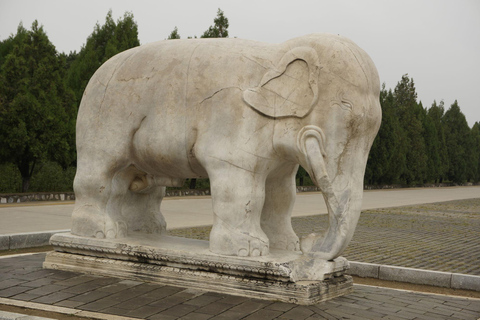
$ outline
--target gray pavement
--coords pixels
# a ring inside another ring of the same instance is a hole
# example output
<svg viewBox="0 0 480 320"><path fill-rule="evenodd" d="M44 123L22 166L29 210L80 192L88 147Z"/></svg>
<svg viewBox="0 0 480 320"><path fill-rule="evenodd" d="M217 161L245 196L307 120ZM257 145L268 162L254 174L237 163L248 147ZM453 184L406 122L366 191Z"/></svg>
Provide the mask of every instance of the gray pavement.
<svg viewBox="0 0 480 320"><path fill-rule="evenodd" d="M480 194L477 199L451 201L413 206L408 206L367 210L362 213L353 238L343 255L350 261L358 261L384 265L398 266L474 275L480 276ZM305 217L293 218L293 225L296 233L300 236L323 230L328 223L326 216L311 216Z"/></svg>
<svg viewBox="0 0 480 320"><path fill-rule="evenodd" d="M351 262L350 274L358 276L442 287L480 291L480 197L478 198L389 208L373 209L363 211L351 242L342 255ZM328 216L324 215L293 217L292 224L297 235L301 236L323 232L328 224ZM204 240L208 240L211 226L184 228L169 230L170 235Z"/></svg>
<svg viewBox="0 0 480 320"><path fill-rule="evenodd" d="M263 319L480 319L480 299L447 296L360 285L354 285L354 293L312 306L299 306L291 304L252 299L184 288L53 270L42 270L43 254L0 257L0 307L6 305L99 319ZM422 205L428 214L408 211L403 206L461 199L480 198L480 187L445 188L365 191L363 210L374 209L363 214L354 237L345 255L349 260L365 261L368 268L359 271L376 270L380 274L394 271L392 276L414 275L435 282L439 274L430 270L438 270L469 273L462 278L479 283L480 265L480 210L476 213L478 201L464 209L447 214L439 214L438 204ZM73 204L37 204L31 205L0 206L0 238L11 230L24 236L26 232L68 228ZM189 233L195 237L205 237L209 227L198 227L211 224L211 199L207 197L193 198L166 198L163 204L163 211L172 233ZM319 230L326 221L326 209L320 193L304 193L297 196L293 222L296 232L300 235ZM0 312L0 319L21 319L18 315ZM411 272L405 266L424 268L423 274L416 269Z"/></svg>
<svg viewBox="0 0 480 320"><path fill-rule="evenodd" d="M114 319L115 315L124 318L157 319L199 319L251 319L293 319L298 320L331 319L478 319L480 315L480 299L457 297L422 293L370 286L356 285L352 294L310 306L301 306L293 304L254 299L185 288L69 272L41 269L45 254L33 254L0 259L0 304L28 308L54 311L61 314L70 314L100 319Z"/></svg>
<svg viewBox="0 0 480 320"><path fill-rule="evenodd" d="M34 202L36 203L28 203L0 205L0 235L70 229L70 220L73 204ZM363 210L381 208L463 199L480 198L480 186L468 187L423 188L411 189L373 190L364 192ZM165 197L161 209L167 222L167 228L172 229L178 228L211 225L213 221L211 198L207 196L203 197ZM316 191L312 193L299 193L293 210L293 217L326 214L327 210L322 195Z"/></svg>

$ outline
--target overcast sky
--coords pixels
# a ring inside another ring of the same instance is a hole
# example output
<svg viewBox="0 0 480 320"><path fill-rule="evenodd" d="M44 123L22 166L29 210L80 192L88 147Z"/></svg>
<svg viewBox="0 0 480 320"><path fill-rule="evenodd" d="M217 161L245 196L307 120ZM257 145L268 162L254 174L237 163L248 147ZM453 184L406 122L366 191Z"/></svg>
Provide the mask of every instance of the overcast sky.
<svg viewBox="0 0 480 320"><path fill-rule="evenodd" d="M349 1L299 0L200 0L171 0L165 1L127 0L0 0L0 39L2 40L15 33L18 25L22 21L24 26L29 29L36 18L44 27L50 40L60 52L79 51L97 22L103 25L108 10L112 8L115 21L127 11L132 12L138 24L140 44L166 39L176 25L182 38L195 35L200 36L213 22L219 7L223 10L230 23L229 36L275 43L306 34L317 32L326 32L343 35L353 40L371 56L377 67L382 82L393 89L404 73L414 79L418 97L425 107L430 107L434 100L444 100L447 110L456 99L470 126L480 119L480 0L474 0L366 0Z"/></svg>

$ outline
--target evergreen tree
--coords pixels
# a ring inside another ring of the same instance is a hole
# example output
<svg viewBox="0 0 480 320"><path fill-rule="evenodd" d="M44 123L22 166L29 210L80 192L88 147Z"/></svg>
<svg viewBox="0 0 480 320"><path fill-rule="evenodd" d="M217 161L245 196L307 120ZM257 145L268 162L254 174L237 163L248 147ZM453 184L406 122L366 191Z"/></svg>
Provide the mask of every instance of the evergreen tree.
<svg viewBox="0 0 480 320"><path fill-rule="evenodd" d="M442 183L446 176L449 166L449 161L445 137L445 131L443 125L442 120L444 113L444 102L442 101L437 105L435 100L427 113L428 118L430 118L434 125L437 135L438 151L437 149L439 161L436 166L437 176L434 182ZM437 162L433 159L434 163Z"/></svg>
<svg viewBox="0 0 480 320"><path fill-rule="evenodd" d="M228 31L229 23L228 18L224 17L224 12L220 9L219 8L217 12L217 16L214 20L214 25L209 27L204 33L201 37L202 38L227 38L228 36Z"/></svg>
<svg viewBox="0 0 480 320"><path fill-rule="evenodd" d="M433 120L428 114L427 110L424 108L422 119L423 132L423 136L425 143L427 157L426 178L426 182L434 182L438 180L440 176L441 159L440 158L440 143L438 139L438 133L435 124Z"/></svg>
<svg viewBox="0 0 480 320"><path fill-rule="evenodd" d="M21 22L17 28L17 32L16 35L12 35L8 38L2 41L0 41L0 68L4 63L6 59L6 58L13 50L14 46L18 46L28 35L28 31L24 28L22 23Z"/></svg>
<svg viewBox="0 0 480 320"><path fill-rule="evenodd" d="M302 186L304 185L304 180L307 175L308 175L305 169L301 166L299 166L299 167L296 174L296 179L300 180L299 181L299 185Z"/></svg>
<svg viewBox="0 0 480 320"><path fill-rule="evenodd" d="M68 76L68 84L74 90L77 103L78 106L86 86L88 82L94 73L103 63L116 54L136 46L140 45L138 37L138 27L135 21L132 13L126 12L123 17L115 23L112 17L111 9L106 16L105 24L102 26L97 23L92 34L87 38L87 42L81 49L78 55L72 54L77 57L71 64Z"/></svg>
<svg viewBox="0 0 480 320"><path fill-rule="evenodd" d="M468 137L471 132L465 117L461 111L456 100L443 116L442 121L445 130L446 144L449 161L449 168L447 174L449 180L456 183L464 183L467 179L467 165L469 156L467 148L468 148Z"/></svg>
<svg viewBox="0 0 480 320"><path fill-rule="evenodd" d="M382 109L382 121L381 126L370 152L365 175L365 184L377 185L401 183L400 178L406 169L406 153L407 147L405 134L399 123L394 104L394 96L391 90L386 91L384 84L380 94L380 101Z"/></svg>
<svg viewBox="0 0 480 320"><path fill-rule="evenodd" d="M477 180L478 156L476 151L477 139L477 134L473 132L473 130L469 128L467 123L468 133L465 139L465 148L466 176L466 180L469 182L473 182Z"/></svg>
<svg viewBox="0 0 480 320"><path fill-rule="evenodd" d="M480 180L480 122L476 122L473 126L471 130L472 140L473 144L472 155L473 153L472 169L474 170L473 181L474 182L479 182Z"/></svg>
<svg viewBox="0 0 480 320"><path fill-rule="evenodd" d="M394 92L394 104L396 108L396 112L402 127L406 135L406 143L409 147L406 151L406 168L401 177L402 181L408 184L419 183L423 183L426 178L426 174L427 158L421 118L423 107L416 102L417 96L413 79L408 78L408 75L404 75L401 80L397 85Z"/></svg>
<svg viewBox="0 0 480 320"><path fill-rule="evenodd" d="M172 32L171 32L167 39L169 40L174 39L179 39L181 38L179 32L178 34L178 29L176 25L174 29Z"/></svg>
<svg viewBox="0 0 480 320"><path fill-rule="evenodd" d="M6 49L2 46L2 59L3 63L0 67L0 140L2 144L0 151L0 161L14 163L20 171L22 178L22 193L27 191L36 165L43 161L52 160L59 163L66 168L74 159L73 145L69 143L73 136L73 126L75 111L73 100L73 93L67 88L63 79L65 72L64 60L59 57L54 46L49 40L47 35L38 22L34 21L29 32L20 25L16 36L12 36L7 42L10 47Z"/></svg>

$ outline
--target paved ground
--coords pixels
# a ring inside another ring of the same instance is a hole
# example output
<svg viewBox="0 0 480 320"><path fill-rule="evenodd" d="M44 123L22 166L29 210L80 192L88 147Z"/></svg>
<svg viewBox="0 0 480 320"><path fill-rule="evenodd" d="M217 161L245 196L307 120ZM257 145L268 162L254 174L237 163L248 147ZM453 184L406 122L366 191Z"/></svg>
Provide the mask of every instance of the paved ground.
<svg viewBox="0 0 480 320"><path fill-rule="evenodd" d="M0 205L0 235L20 233L70 229L70 219L74 204L67 204L34 202L27 205L23 204L17 205ZM365 191L362 210L382 208L463 199L480 198L480 186L473 187L458 187L379 190ZM212 207L210 197L187 197L172 198L166 197L162 204L162 211L165 217L168 229L207 225L211 225L213 221ZM299 193L293 211L293 216L305 216L328 213L323 198L320 193Z"/></svg>
<svg viewBox="0 0 480 320"><path fill-rule="evenodd" d="M476 275L480 275L480 197L476 199L446 202L416 206L374 210L370 210L362 214L360 225L351 244L346 250L345 255L349 260L398 266Z"/></svg>
<svg viewBox="0 0 480 320"><path fill-rule="evenodd" d="M411 206L368 210L362 213L352 241L343 254L348 260L380 264L476 275L480 275L480 197L475 199L461 200ZM316 216L296 217L292 219L293 228L299 236L321 231L328 225L328 218L325 214ZM170 230L170 234L178 236L207 240L211 227L196 227Z"/></svg>
<svg viewBox="0 0 480 320"><path fill-rule="evenodd" d="M478 319L480 315L480 299L472 299L419 293L367 286L355 285L353 294L311 306L300 306L292 304L253 299L209 292L113 278L94 276L55 270L45 270L40 267L44 259L44 253L0 259L0 304L18 304L19 300L25 306L33 306L44 305L60 307L57 311L80 315L94 315L80 312L92 312L133 318L152 319L193 319L197 320L208 319L258 319L262 320L275 319L412 319Z"/></svg>
<svg viewBox="0 0 480 320"><path fill-rule="evenodd" d="M359 285L355 285L353 294L309 307L239 297L181 288L59 271L41 269L45 254L36 254L16 257L0 257L0 311L7 305L13 305L37 309L42 308L79 316L109 319L114 315L131 318L156 319L400 319L480 319L480 299L455 297ZM362 213L355 235L345 255L349 260L480 275L480 187L374 191L365 193L364 209L371 209ZM185 226L204 224L210 215L210 198L190 199L166 199L164 209L168 222ZM16 207L0 207L0 234L14 212L20 215L14 224L24 226L38 223L45 217L44 221L54 221L59 218L69 218L71 206L59 205ZM321 197L317 194L299 194L295 209L294 228L299 235L321 230L326 225L327 219L326 215L308 216L303 215L323 212ZM199 238L207 238L209 227L191 227L169 231L174 234ZM46 209L35 219L30 219L38 208ZM477 199L436 203L432 202L469 198ZM59 227L49 227L45 230L68 228L59 223ZM195 219L193 214L191 207L200 212ZM179 212L188 205L187 215ZM64 319L54 313L52 318Z"/></svg>

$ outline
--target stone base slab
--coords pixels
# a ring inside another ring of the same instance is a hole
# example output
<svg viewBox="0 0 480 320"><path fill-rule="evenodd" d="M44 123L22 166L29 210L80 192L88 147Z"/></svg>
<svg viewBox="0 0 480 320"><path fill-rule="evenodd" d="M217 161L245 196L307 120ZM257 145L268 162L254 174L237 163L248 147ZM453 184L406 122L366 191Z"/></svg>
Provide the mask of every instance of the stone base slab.
<svg viewBox="0 0 480 320"><path fill-rule="evenodd" d="M48 254L44 263L44 268L57 269L160 283L169 285L193 288L229 294L308 305L313 304L353 292L353 279L345 273L349 263L345 258L338 258L333 261L320 260L302 253L282 250L272 250L270 255L263 257L234 257L215 254L208 250L208 241L190 239L167 236L136 234L124 239L97 239L80 237L68 234L55 234L50 241L56 250Z"/></svg>

